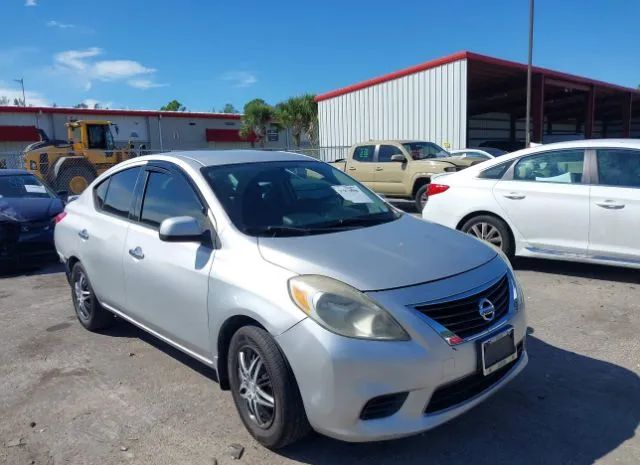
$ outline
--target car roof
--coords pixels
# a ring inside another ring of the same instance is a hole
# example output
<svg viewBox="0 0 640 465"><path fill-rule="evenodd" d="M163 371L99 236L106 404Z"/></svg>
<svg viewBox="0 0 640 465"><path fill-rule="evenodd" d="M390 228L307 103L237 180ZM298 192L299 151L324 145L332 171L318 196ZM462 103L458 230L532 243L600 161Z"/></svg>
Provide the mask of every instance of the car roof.
<svg viewBox="0 0 640 465"><path fill-rule="evenodd" d="M359 146L377 144L396 144L415 143L420 142L437 144L435 142L423 139L371 139L373 140L364 141L353 144L353 146Z"/></svg>
<svg viewBox="0 0 640 465"><path fill-rule="evenodd" d="M312 157L291 152L281 151L257 150L198 150L196 151L180 151L163 153L139 157L132 160L154 160L172 158L177 158L182 160L196 168L208 166L277 161L319 161Z"/></svg>
<svg viewBox="0 0 640 465"><path fill-rule="evenodd" d="M24 175L33 174L29 172L29 171L21 169L0 169L0 176L22 175Z"/></svg>

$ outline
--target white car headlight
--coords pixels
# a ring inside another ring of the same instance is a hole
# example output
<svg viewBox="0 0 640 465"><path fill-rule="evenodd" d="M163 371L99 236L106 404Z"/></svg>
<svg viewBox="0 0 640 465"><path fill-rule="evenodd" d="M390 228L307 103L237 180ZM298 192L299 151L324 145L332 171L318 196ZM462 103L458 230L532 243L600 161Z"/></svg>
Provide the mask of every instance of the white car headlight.
<svg viewBox="0 0 640 465"><path fill-rule="evenodd" d="M313 320L330 331L346 337L381 340L410 340L409 336L396 320L383 308L360 291L340 281L328 277L317 275L304 275L289 279L289 293L294 303Z"/></svg>

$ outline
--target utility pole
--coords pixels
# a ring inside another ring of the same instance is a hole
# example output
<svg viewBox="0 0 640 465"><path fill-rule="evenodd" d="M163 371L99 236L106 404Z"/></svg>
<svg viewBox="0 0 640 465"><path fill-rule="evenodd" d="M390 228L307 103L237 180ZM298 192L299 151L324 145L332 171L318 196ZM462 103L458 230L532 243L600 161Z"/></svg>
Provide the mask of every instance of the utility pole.
<svg viewBox="0 0 640 465"><path fill-rule="evenodd" d="M533 36L534 20L534 0L529 0L529 33L528 54L527 77L526 102L525 136L526 147L529 147L531 140L531 136L530 132L531 126L531 101L532 67Z"/></svg>
<svg viewBox="0 0 640 465"><path fill-rule="evenodd" d="M19 83L21 84L23 99L23 106L26 107L26 101L24 85L24 78L19 78L21 79L14 79L14 81Z"/></svg>

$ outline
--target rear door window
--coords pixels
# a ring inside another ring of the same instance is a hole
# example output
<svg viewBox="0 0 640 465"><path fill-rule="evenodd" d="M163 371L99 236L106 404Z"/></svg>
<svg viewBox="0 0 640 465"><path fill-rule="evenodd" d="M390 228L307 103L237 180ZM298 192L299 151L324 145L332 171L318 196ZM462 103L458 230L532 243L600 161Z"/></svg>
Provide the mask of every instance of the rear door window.
<svg viewBox="0 0 640 465"><path fill-rule="evenodd" d="M197 195L185 179L180 176L167 173L154 171L149 174L142 205L141 220L144 224L157 228L164 219L181 216L190 216L196 219L203 227L205 220L204 208Z"/></svg>
<svg viewBox="0 0 640 465"><path fill-rule="evenodd" d="M600 185L626 187L640 188L640 151L619 149L602 149L597 151L598 179Z"/></svg>
<svg viewBox="0 0 640 465"><path fill-rule="evenodd" d="M514 167L513 179L523 181L548 182L556 183L577 184L582 183L584 163L584 150L559 150L525 157L519 160Z"/></svg>
<svg viewBox="0 0 640 465"><path fill-rule="evenodd" d="M353 160L360 162L373 162L373 159L375 147L374 145L368 145L366 146L359 146L354 149Z"/></svg>
<svg viewBox="0 0 640 465"><path fill-rule="evenodd" d="M121 171L111 176L106 192L106 196L102 205L102 210L109 213L126 218L128 217L132 202L134 190L138 176L141 170L140 166ZM98 188L106 184L104 181Z"/></svg>

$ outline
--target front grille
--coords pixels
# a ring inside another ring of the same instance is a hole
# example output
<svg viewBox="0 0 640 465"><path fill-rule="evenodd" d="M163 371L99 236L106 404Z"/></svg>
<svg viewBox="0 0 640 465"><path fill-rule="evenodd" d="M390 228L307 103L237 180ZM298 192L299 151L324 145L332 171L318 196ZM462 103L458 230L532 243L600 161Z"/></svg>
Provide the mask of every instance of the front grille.
<svg viewBox="0 0 640 465"><path fill-rule="evenodd" d="M438 323L456 335L463 339L481 332L490 327L506 315L509 309L509 281L506 275L497 282L485 290L463 299L432 304L419 305L414 307L420 312ZM489 299L495 308L494 318L490 321L485 320L479 313L479 301L484 298Z"/></svg>
<svg viewBox="0 0 640 465"><path fill-rule="evenodd" d="M375 397L368 401L363 408L360 415L360 419L365 420L377 419L390 416L396 413L402 406L408 395L407 391L402 393L391 394Z"/></svg>
<svg viewBox="0 0 640 465"><path fill-rule="evenodd" d="M521 358L523 347L522 340L517 346L517 352L518 356L515 360L498 370L486 376L480 371L454 382L438 388L433 394L425 410L425 414L431 414L454 406L464 402L480 394L501 380Z"/></svg>

